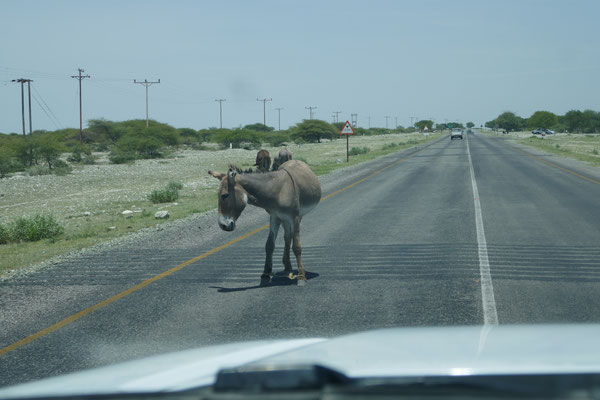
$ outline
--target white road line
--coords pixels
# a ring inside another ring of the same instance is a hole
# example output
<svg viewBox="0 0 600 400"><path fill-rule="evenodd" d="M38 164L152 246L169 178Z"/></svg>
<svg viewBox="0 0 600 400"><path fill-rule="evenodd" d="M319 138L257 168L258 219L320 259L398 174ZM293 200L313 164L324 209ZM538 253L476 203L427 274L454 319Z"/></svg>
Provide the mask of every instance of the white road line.
<svg viewBox="0 0 600 400"><path fill-rule="evenodd" d="M484 229L480 201L470 150L469 142L467 133L467 149L474 202L476 226L478 246L478 250L480 269L480 279L482 291L482 300L484 319L484 325L494 325L498 324L498 319L495 301L493 286L490 269L487 246Z"/></svg>

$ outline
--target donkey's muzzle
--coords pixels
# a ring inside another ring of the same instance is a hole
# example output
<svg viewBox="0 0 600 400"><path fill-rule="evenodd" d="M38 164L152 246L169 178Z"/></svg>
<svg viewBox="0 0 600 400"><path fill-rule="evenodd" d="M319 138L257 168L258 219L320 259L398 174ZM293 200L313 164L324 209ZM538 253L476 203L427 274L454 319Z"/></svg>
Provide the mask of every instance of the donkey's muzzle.
<svg viewBox="0 0 600 400"><path fill-rule="evenodd" d="M233 219L221 216L219 216L218 223L221 229L225 231L233 231L235 228L235 222Z"/></svg>

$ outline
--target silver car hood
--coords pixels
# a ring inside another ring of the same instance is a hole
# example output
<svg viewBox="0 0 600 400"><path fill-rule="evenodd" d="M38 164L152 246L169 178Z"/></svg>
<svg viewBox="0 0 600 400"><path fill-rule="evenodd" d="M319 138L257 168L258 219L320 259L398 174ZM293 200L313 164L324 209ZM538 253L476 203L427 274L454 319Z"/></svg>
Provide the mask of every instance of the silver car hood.
<svg viewBox="0 0 600 400"><path fill-rule="evenodd" d="M97 394L159 392L184 390L214 384L217 371L224 368L258 365L264 366L316 364L334 369L352 378L371 377L393 377L579 373L600 373L600 324L588 325L540 325L416 328L398 328L369 331L329 338L254 341L214 346L177 352L42 380L36 382L0 389L0 399L11 398Z"/></svg>

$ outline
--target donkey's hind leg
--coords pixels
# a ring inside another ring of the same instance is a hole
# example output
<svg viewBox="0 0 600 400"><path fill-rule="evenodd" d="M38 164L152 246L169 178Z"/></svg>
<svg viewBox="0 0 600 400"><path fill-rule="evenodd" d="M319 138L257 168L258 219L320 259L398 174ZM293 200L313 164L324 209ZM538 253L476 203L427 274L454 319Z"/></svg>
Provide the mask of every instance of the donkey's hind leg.
<svg viewBox="0 0 600 400"><path fill-rule="evenodd" d="M283 257L282 261L284 266L284 270L276 275L284 275L293 278L292 271L292 266L290 258L290 250L292 239L292 233L293 235L292 227L289 221L283 219L284 237L284 248Z"/></svg>
<svg viewBox="0 0 600 400"><path fill-rule="evenodd" d="M303 286L306 284L307 280L303 264L301 255L302 251L300 240L300 227L301 217L297 215L294 219L293 234L293 251L296 258L298 267L298 271L297 282L298 286Z"/></svg>
<svg viewBox="0 0 600 400"><path fill-rule="evenodd" d="M280 225L281 221L280 219L273 215L270 215L270 226L269 235L265 247L266 257L263 274L261 276L261 284L266 284L271 281L272 273L272 260L273 254L275 247L275 243Z"/></svg>

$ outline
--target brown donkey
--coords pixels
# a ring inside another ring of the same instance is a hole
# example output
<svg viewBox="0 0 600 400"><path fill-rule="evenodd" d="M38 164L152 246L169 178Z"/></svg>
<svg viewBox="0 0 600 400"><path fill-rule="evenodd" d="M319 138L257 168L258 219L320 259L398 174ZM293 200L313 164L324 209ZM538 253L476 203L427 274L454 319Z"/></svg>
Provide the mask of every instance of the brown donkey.
<svg viewBox="0 0 600 400"><path fill-rule="evenodd" d="M298 271L297 282L300 287L306 284L306 276L301 257L300 228L301 219L319 203L321 196L321 189L318 179L308 165L298 160L292 160L281 165L277 171L262 173L242 173L238 168L231 166L226 174L210 171L208 173L221 181L218 196L218 224L224 231L234 231L235 223L247 204L265 209L270 216L270 230L266 245L266 259L263 273L261 277L261 284L269 283L273 275L272 270L272 258L280 225L284 227L284 240L285 244L283 257L284 273L293 279L290 251L291 244L297 261Z"/></svg>
<svg viewBox="0 0 600 400"><path fill-rule="evenodd" d="M270 155L268 151L263 149L258 152L256 157L256 161L254 165L258 167L256 168L261 172L268 172L271 164L271 160Z"/></svg>
<svg viewBox="0 0 600 400"><path fill-rule="evenodd" d="M284 149L279 150L278 154L275 158L273 162L272 171L278 170L279 166L292 159L292 153L286 148L282 148Z"/></svg>

